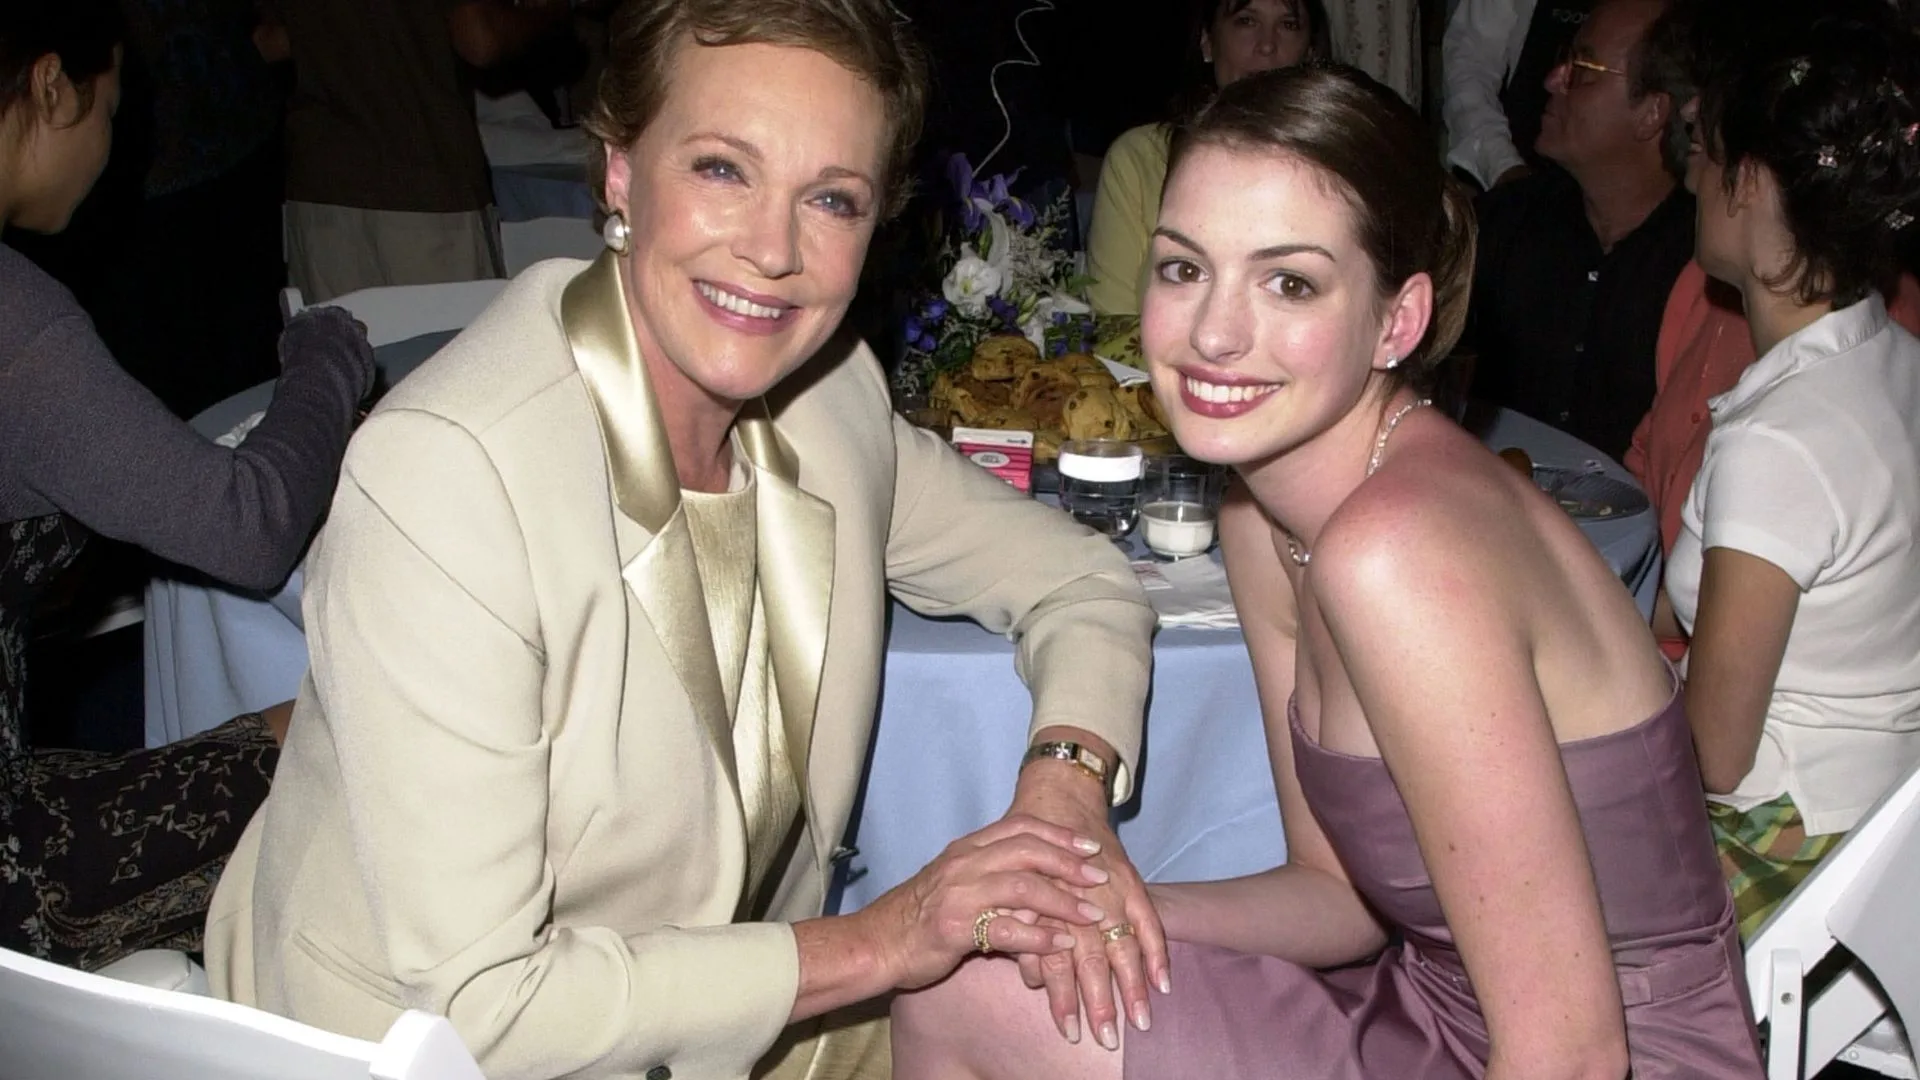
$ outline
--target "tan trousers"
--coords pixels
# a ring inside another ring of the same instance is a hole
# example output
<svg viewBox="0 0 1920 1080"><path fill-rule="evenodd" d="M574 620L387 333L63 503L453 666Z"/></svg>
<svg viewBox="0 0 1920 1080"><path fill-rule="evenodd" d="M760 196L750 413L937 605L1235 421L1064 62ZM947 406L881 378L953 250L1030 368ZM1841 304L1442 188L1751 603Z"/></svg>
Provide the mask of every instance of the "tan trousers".
<svg viewBox="0 0 1920 1080"><path fill-rule="evenodd" d="M380 286L427 284L504 277L497 218L494 209L456 213L427 213L378 210L289 201L284 206L289 283L299 289L306 304L321 303L358 289Z"/></svg>

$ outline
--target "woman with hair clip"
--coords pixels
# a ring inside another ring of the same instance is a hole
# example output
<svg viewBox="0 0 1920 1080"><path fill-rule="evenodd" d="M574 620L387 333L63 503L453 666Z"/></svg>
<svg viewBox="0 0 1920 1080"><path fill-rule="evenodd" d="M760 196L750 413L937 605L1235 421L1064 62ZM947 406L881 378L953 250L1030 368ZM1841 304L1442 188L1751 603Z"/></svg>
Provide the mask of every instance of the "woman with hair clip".
<svg viewBox="0 0 1920 1080"><path fill-rule="evenodd" d="M1883 297L1899 273L1898 248L1920 213L1920 44L1880 0L1851 2L1781 10L1741 50L1703 73L1687 184L1698 195L1696 259L1708 275L1739 290L1756 360L1711 406L1712 429L1685 504L1655 625L1687 635L1686 705L1712 806L1710 819L1745 931L1749 934L1920 755L1920 422L1920 340L1890 320Z"/></svg>
<svg viewBox="0 0 1920 1080"><path fill-rule="evenodd" d="M1473 219L1408 105L1351 69L1311 66L1257 76L1230 87L1175 134L1142 318L1155 391L1183 449L1236 470L1240 492L1220 521L1227 568L1261 696L1291 862L1247 879L1148 887L1172 942L1172 991L1156 1001L1150 1031L1128 1031L1119 1055L1048 1032L1009 963L973 961L938 989L901 997L894 1006L896 1075L914 1080L1017 1076L1536 1080L1760 1077L1728 890L1717 869L1679 689L1630 596L1564 511L1429 404L1420 390L1459 334L1473 259Z"/></svg>
<svg viewBox="0 0 1920 1080"><path fill-rule="evenodd" d="M49 595L93 534L120 540L244 589L272 590L288 576L327 504L360 400L373 379L373 356L363 333L343 310L318 311L298 317L279 337L281 376L265 417L238 449L219 446L195 433L116 365L71 294L16 251L0 243L0 946L90 970L149 946L197 950L213 886L249 817L267 794L289 708L242 716L188 741L128 755L37 749L29 744L27 661L37 600ZM50 234L63 230L107 163L119 93L119 15L112 0L8 0L0 5L0 226Z"/></svg>
<svg viewBox="0 0 1920 1080"><path fill-rule="evenodd" d="M1166 174L1170 124L1155 122L1128 129L1114 140L1103 159L1087 242L1088 300L1101 315L1137 315L1148 249ZM1322 0L1196 0L1194 8L1196 75L1176 112L1185 111L1218 89L1249 75L1330 55L1328 20Z"/></svg>

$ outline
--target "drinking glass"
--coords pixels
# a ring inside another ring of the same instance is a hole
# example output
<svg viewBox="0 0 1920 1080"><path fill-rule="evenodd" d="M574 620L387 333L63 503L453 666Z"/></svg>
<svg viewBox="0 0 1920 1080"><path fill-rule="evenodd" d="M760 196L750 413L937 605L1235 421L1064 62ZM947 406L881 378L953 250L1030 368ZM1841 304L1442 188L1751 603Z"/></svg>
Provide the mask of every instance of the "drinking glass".
<svg viewBox="0 0 1920 1080"><path fill-rule="evenodd" d="M1060 481L1060 505L1078 521L1118 542L1133 529L1137 520L1144 455L1138 444L1117 440L1071 440L1061 444L1057 465Z"/></svg>
<svg viewBox="0 0 1920 1080"><path fill-rule="evenodd" d="M1176 455L1147 459L1139 496L1145 543L1151 553L1166 560L1175 560L1205 553L1213 546L1225 475L1223 468Z"/></svg>

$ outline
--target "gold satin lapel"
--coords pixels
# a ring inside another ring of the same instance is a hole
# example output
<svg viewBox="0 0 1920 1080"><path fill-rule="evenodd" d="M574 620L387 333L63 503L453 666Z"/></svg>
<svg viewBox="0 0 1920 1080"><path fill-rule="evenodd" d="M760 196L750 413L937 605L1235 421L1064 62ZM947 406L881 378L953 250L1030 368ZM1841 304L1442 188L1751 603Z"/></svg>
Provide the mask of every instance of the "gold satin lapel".
<svg viewBox="0 0 1920 1080"><path fill-rule="evenodd" d="M562 319L577 364L594 405L605 448L613 494L620 511L653 535L644 548L622 567L622 576L644 611L700 721L714 740L718 755L731 778L735 770L731 731L689 530L681 506L679 483L659 411L650 389L628 315L617 264L610 253L601 256L566 287L561 304Z"/></svg>
<svg viewBox="0 0 1920 1080"><path fill-rule="evenodd" d="M834 570L835 514L831 505L797 487L797 464L765 413L765 404L756 402L743 411L737 428L745 454L757 469L757 565L764 602L776 690L793 770L809 820L815 820L810 801L807 766L825 649ZM825 846L817 854L824 858Z"/></svg>

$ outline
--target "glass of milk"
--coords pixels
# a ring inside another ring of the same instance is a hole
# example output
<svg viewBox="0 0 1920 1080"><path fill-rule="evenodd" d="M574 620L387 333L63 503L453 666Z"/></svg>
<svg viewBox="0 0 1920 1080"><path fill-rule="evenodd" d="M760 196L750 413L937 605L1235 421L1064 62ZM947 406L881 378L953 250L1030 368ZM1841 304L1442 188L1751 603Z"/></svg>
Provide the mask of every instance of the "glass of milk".
<svg viewBox="0 0 1920 1080"><path fill-rule="evenodd" d="M1145 463L1139 498L1139 520L1145 544L1152 554L1170 561L1206 553L1213 545L1226 470L1179 455L1151 457Z"/></svg>

